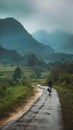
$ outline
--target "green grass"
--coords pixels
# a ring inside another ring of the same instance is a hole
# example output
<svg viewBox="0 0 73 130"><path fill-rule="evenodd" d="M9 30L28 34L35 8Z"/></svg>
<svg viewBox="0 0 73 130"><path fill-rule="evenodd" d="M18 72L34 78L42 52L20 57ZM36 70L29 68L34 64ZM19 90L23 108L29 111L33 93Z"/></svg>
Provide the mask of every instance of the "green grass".
<svg viewBox="0 0 73 130"><path fill-rule="evenodd" d="M5 95L0 96L0 119L4 118L8 116L10 112L14 111L19 105L21 105L25 104L27 99L31 97L30 96L34 95L34 91L32 87L22 86L16 86L12 87L7 87L7 88L3 94Z"/></svg>
<svg viewBox="0 0 73 130"><path fill-rule="evenodd" d="M9 65L6 66L0 65L0 72L13 71L15 70L17 66L9 66L11 65L7 66Z"/></svg>
<svg viewBox="0 0 73 130"><path fill-rule="evenodd" d="M73 130L73 89L70 89L66 87L61 86L63 87L60 86L59 87L55 87L57 90L59 94L61 103L63 116L64 124L64 130Z"/></svg>
<svg viewBox="0 0 73 130"><path fill-rule="evenodd" d="M9 78L10 79L11 78L13 73L17 66L9 66L11 65L7 66L0 65L0 79L4 79L5 77L5 79Z"/></svg>

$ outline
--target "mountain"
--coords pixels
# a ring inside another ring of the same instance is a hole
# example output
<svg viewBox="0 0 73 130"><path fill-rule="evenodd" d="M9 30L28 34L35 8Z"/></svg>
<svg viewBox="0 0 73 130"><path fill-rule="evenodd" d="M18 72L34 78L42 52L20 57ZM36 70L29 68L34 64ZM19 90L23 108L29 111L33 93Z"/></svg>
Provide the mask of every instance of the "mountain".
<svg viewBox="0 0 73 130"><path fill-rule="evenodd" d="M21 63L23 58L18 54L17 53L16 51L12 50L8 50L2 47L2 45L0 45L0 64L6 64L4 65L8 64L13 65L20 64Z"/></svg>
<svg viewBox="0 0 73 130"><path fill-rule="evenodd" d="M18 21L13 18L8 18L4 19L0 19L0 42L4 48L11 50L14 50L18 52L19 54L23 56L31 53L32 54L33 54L39 58L41 59L45 58L44 59L50 54L48 53L52 53L54 52L54 48L53 50L52 48L48 46L48 47L40 43L33 38L24 28Z"/></svg>
<svg viewBox="0 0 73 130"><path fill-rule="evenodd" d="M36 33L32 34L33 37L40 42L41 42L46 45L49 45L57 51L55 52L61 52L71 54L73 54L73 34L70 34L70 33L58 30L55 31L50 33L42 30L43 31L34 32Z"/></svg>
<svg viewBox="0 0 73 130"><path fill-rule="evenodd" d="M44 61L48 63L61 62L73 62L73 55L64 54L60 53L56 53L54 49L48 45L47 41L46 44L47 45L44 45L34 39L24 28L18 21L12 18L8 18L4 19L0 19L0 44L1 42L0 49L0 62L5 62L13 64L23 64L23 65L27 62L29 62L25 60L29 60L26 58L28 54L30 58L30 55L32 55L36 56L39 60ZM70 45L73 45L72 42L72 37L70 34L70 37L68 37L70 44ZM50 34L51 37L48 38L51 38L51 40L53 40L55 39L55 37L54 33L53 35ZM50 42L56 45L56 47L60 45L56 42ZM64 45L65 45L66 47L68 41L67 39L66 46L65 44L64 44L63 43L63 47L64 49ZM43 35L43 37L44 39L44 36L47 37L47 35ZM65 40L62 40L66 38L64 38L60 40L63 41ZM57 40L59 38L57 37L56 37ZM52 39L52 35L53 37L54 35L53 39ZM49 41L50 46L51 45ZM65 37L64 34L63 36ZM62 48L62 43L61 46Z"/></svg>

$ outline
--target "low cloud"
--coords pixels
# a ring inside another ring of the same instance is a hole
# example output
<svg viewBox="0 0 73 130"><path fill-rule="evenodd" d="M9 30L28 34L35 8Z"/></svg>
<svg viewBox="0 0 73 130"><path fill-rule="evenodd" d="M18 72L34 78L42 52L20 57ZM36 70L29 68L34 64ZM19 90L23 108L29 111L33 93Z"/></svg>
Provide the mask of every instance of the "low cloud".
<svg viewBox="0 0 73 130"><path fill-rule="evenodd" d="M5 17L12 16L17 19L20 20L27 30L31 33L34 31L42 29L43 30L52 31L56 29L56 28L60 28L62 30L68 31L72 33L73 33L73 0L23 0L25 1L21 0L0 0L0 17Z"/></svg>

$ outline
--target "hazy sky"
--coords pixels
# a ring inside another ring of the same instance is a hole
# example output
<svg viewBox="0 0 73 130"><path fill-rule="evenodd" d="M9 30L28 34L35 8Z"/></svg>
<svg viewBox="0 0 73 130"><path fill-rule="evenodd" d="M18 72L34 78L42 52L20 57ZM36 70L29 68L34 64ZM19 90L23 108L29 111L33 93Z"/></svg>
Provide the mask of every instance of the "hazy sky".
<svg viewBox="0 0 73 130"><path fill-rule="evenodd" d="M33 33L35 31L39 30L43 30L52 31L58 28L58 29L60 28L62 30L68 31L72 33L73 33L73 0L0 0L0 18L11 17L13 17L20 21L24 26L27 30L28 32Z"/></svg>

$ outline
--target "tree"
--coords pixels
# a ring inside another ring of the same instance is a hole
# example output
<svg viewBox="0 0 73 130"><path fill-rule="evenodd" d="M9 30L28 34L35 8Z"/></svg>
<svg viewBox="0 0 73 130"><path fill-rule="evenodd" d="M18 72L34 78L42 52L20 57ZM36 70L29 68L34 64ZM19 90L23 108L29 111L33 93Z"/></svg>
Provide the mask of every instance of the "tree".
<svg viewBox="0 0 73 130"><path fill-rule="evenodd" d="M22 78L22 74L23 74L20 68L18 67L17 67L14 72L13 76L13 80L16 81Z"/></svg>

